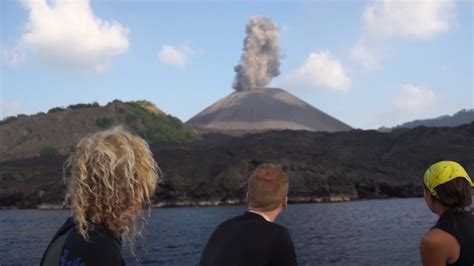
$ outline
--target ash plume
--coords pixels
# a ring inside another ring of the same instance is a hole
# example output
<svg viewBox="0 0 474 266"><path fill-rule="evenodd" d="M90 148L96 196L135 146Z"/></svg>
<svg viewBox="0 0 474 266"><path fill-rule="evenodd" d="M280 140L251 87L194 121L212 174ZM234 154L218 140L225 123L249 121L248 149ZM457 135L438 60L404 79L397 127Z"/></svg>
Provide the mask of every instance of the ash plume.
<svg viewBox="0 0 474 266"><path fill-rule="evenodd" d="M236 74L233 87L236 91L250 90L265 87L272 79L280 74L280 58L277 40L278 40L278 27L270 18L253 16L246 26L246 32L247 36L244 40L243 52L240 64L234 67Z"/></svg>

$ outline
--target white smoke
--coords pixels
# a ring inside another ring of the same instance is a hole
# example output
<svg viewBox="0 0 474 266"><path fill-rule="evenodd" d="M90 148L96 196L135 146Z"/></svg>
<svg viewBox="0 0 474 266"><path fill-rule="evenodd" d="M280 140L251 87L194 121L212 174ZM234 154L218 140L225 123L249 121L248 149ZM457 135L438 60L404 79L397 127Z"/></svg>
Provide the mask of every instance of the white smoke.
<svg viewBox="0 0 474 266"><path fill-rule="evenodd" d="M236 74L233 87L236 91L250 90L260 88L264 88L272 79L280 74L280 58L277 40L279 35L277 26L270 18L253 16L246 26L246 37L244 41L244 46L240 64L234 67Z"/></svg>

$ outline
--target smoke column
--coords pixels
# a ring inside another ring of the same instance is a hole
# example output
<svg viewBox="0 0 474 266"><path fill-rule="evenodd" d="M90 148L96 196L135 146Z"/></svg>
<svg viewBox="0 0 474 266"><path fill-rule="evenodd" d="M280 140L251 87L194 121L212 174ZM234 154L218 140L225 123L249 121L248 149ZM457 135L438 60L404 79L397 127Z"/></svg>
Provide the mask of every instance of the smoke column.
<svg viewBox="0 0 474 266"><path fill-rule="evenodd" d="M280 74L280 58L277 40L278 40L278 27L270 18L264 17L259 17L253 16L246 26L246 32L247 36L244 40L243 52L240 64L234 67L236 74L233 87L236 91L252 90L258 88L264 88L272 79Z"/></svg>

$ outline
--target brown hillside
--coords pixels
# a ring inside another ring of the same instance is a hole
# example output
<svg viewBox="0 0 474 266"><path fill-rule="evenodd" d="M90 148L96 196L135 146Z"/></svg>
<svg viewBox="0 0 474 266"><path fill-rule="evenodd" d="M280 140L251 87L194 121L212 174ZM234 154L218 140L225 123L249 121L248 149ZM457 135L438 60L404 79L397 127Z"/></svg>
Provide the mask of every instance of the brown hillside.
<svg viewBox="0 0 474 266"><path fill-rule="evenodd" d="M178 141L192 139L193 135L177 118L167 115L151 103L146 101L141 101L125 103L117 100L104 106L91 107L75 109L68 109L56 112L51 112L47 114L40 114L29 116L21 116L9 122L0 125L0 161L37 156L46 149L56 151L60 154L64 154L72 150L79 140L83 137L93 133L113 126L122 125L150 141L159 140L174 140Z"/></svg>

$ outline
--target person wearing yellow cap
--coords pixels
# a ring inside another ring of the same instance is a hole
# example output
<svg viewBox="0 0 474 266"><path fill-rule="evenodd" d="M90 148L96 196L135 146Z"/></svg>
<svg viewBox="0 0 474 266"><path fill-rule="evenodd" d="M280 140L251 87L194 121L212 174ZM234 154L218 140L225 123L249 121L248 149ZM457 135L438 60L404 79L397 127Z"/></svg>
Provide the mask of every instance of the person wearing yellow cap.
<svg viewBox="0 0 474 266"><path fill-rule="evenodd" d="M439 218L435 226L425 233L421 240L420 247L421 260L424 266L451 265L474 265L474 216L472 212L466 210L472 203L472 192L473 182L466 171L459 163L451 161L441 161L431 166L426 170L423 181L424 185L424 198L428 206Z"/></svg>

